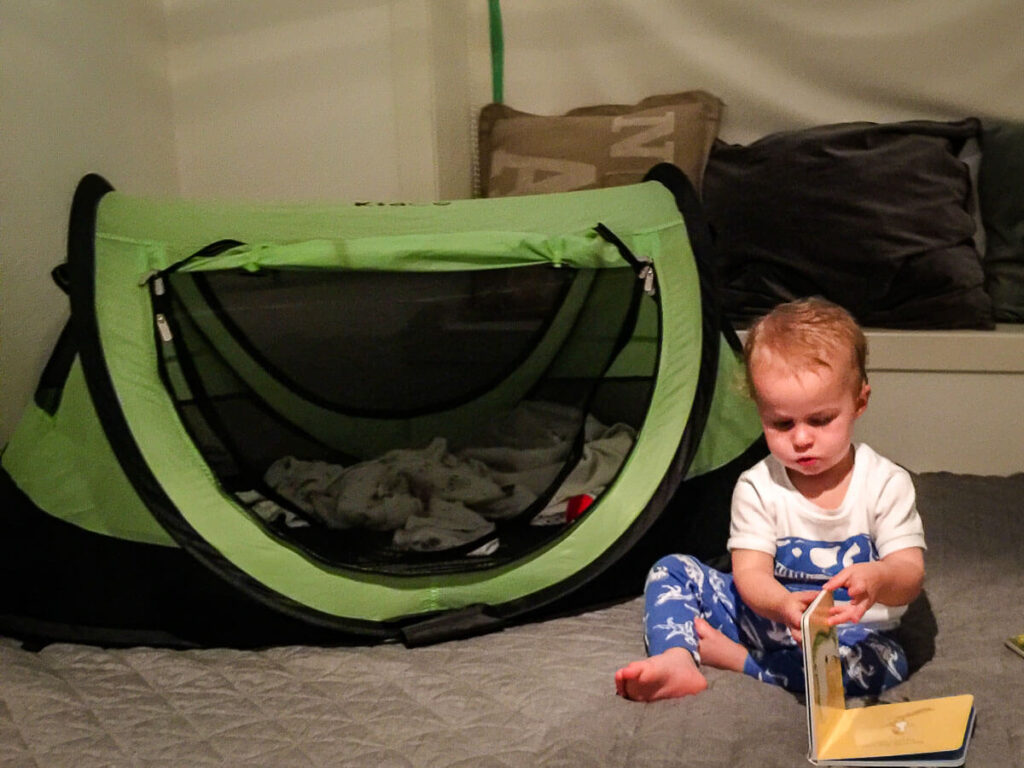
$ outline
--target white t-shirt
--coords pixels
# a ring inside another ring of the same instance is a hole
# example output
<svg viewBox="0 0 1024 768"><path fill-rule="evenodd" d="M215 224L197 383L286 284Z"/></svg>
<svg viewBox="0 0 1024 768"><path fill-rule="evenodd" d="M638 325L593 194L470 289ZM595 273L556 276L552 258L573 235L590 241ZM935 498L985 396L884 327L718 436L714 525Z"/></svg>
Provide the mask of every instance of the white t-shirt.
<svg viewBox="0 0 1024 768"><path fill-rule="evenodd" d="M914 488L909 473L863 443L855 446L855 462L849 487L840 507L830 510L822 509L807 499L793 486L783 465L771 454L740 476L733 494L728 549L747 549L765 552L775 557L775 577L789 589L815 589L849 564L880 559L892 552L909 547L925 548L923 526L916 508ZM906 606L892 607L876 603L859 622L881 629L895 627ZM843 590L836 590L837 603L849 598Z"/></svg>

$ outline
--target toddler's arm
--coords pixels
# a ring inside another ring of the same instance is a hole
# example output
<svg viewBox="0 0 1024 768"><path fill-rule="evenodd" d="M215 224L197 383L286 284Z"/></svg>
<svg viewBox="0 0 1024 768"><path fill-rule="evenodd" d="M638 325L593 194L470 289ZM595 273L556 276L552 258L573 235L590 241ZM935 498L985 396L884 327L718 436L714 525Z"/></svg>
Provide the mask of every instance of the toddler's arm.
<svg viewBox="0 0 1024 768"><path fill-rule="evenodd" d="M788 625L796 640L800 639L799 631L802 613L818 593L815 591L790 592L774 576L774 556L757 550L735 549L732 553L732 568L734 583L744 602L760 616Z"/></svg>
<svg viewBox="0 0 1024 768"><path fill-rule="evenodd" d="M919 595L923 586L924 576L923 550L918 547L909 547L890 553L880 560L864 563L857 563L845 568L824 584L823 589L846 588L850 596L850 604L834 606L830 612L829 623L834 625L842 623L859 621L870 607L878 601L886 605L907 605Z"/></svg>

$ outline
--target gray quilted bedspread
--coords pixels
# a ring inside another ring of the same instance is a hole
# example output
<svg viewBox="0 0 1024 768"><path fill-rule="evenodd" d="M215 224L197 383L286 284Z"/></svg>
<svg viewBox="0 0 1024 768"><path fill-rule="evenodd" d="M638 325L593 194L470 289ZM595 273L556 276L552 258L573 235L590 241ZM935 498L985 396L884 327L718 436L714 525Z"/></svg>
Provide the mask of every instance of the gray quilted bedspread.
<svg viewBox="0 0 1024 768"><path fill-rule="evenodd" d="M642 654L640 627L642 604L638 599L587 613L519 626L491 635L412 650L396 645L339 648L285 647L257 651L213 650L110 649L54 644L38 652L24 651L15 640L0 639L0 765L4 767L203 766L744 766L764 768L807 765L804 706L796 696L739 675L709 669L710 690L694 698L651 704L632 703L615 697L612 675L617 667ZM883 698L897 700L973 692L979 718L966 765L981 768L1024 768L1024 659L1002 646L1007 635L1024 632L1024 475L998 479L927 473L916 478L929 544L927 594L907 613L905 639L917 672Z"/></svg>

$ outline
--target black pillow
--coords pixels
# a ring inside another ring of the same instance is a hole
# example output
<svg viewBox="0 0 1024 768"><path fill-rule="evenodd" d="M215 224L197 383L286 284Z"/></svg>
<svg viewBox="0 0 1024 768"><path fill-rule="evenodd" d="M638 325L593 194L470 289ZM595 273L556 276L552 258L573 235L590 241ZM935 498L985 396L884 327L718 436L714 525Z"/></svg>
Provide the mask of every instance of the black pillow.
<svg viewBox="0 0 1024 768"><path fill-rule="evenodd" d="M987 237L984 264L986 276L986 289L992 298L996 321L1024 322L1024 123L986 120L983 124L981 141L982 155L979 178L979 192L981 212Z"/></svg>
<svg viewBox="0 0 1024 768"><path fill-rule="evenodd" d="M967 166L956 157L966 140L980 133L980 123L972 118L957 122L913 121L889 124L847 123L772 134L744 147L715 142L704 179L704 202L716 241L725 310L732 320L742 323L761 315L780 302L810 295L821 295L848 308L864 326L899 328L993 328L991 300L985 290L981 259L974 245L975 222L971 212L971 183Z"/></svg>

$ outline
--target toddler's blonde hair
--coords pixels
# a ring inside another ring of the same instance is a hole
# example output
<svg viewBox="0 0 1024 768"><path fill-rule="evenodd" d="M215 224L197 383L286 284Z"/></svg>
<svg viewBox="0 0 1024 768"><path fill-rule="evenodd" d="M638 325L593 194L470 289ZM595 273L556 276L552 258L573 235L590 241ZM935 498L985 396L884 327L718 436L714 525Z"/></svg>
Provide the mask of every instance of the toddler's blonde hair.
<svg viewBox="0 0 1024 768"><path fill-rule="evenodd" d="M766 315L757 320L749 329L743 348L748 388L752 397L755 393L752 382L752 370L765 353L777 355L797 371L823 366L843 374L836 366L849 366L847 374L856 395L868 380L866 369L867 357L867 343L865 335L851 314L841 306L820 297L809 297L777 305Z"/></svg>

